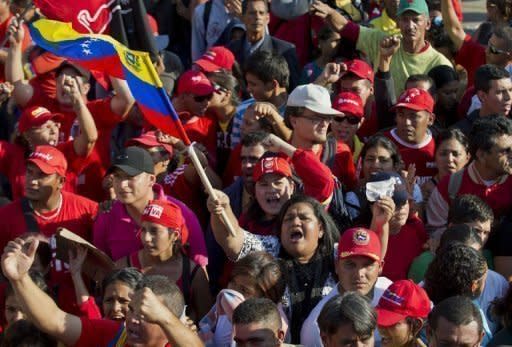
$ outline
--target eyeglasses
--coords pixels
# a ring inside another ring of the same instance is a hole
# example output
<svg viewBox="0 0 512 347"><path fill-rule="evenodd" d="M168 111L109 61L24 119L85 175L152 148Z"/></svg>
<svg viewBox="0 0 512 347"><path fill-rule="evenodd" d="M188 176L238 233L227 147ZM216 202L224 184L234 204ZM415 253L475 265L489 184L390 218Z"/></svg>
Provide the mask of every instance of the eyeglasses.
<svg viewBox="0 0 512 347"><path fill-rule="evenodd" d="M488 46L489 52L492 54L496 54L494 55L501 54L508 54L510 53L504 50L497 49L496 47L489 43Z"/></svg>
<svg viewBox="0 0 512 347"><path fill-rule="evenodd" d="M349 124L354 125L360 124L361 118L354 116L336 116L332 119L336 122L340 123L346 120Z"/></svg>
<svg viewBox="0 0 512 347"><path fill-rule="evenodd" d="M214 87L214 92L218 94L220 94L222 92L227 93L228 91L229 90L215 83L212 83L213 89Z"/></svg>
<svg viewBox="0 0 512 347"><path fill-rule="evenodd" d="M200 103L200 102L209 101L212 99L213 95L214 94L210 94L202 96L197 96L197 95L193 97L194 101Z"/></svg>

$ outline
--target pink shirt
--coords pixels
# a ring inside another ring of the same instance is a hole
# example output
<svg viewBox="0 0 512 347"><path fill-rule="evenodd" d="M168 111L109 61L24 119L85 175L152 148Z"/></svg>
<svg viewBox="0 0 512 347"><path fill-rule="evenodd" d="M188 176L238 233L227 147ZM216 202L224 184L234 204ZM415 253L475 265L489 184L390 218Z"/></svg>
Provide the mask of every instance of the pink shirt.
<svg viewBox="0 0 512 347"><path fill-rule="evenodd" d="M121 258L141 249L142 245L140 239L137 235L140 227L131 217L127 212L125 206L121 202L116 200L112 205L110 211L99 214L95 222L93 230L93 244L107 254L115 261ZM176 204L180 207L189 232L190 258L197 264L203 267L208 264L208 257L202 229L196 215L185 204L178 200L164 194L162 187L156 183L153 187L156 199L166 199Z"/></svg>

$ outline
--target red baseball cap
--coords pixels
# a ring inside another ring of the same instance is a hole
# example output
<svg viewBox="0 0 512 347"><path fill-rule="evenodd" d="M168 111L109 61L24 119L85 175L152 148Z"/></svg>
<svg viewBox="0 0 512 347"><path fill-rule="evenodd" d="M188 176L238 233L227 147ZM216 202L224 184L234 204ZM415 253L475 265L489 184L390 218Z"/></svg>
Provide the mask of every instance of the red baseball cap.
<svg viewBox="0 0 512 347"><path fill-rule="evenodd" d="M164 200L151 200L145 208L141 217L142 222L146 221L164 226L178 231L181 238L182 245L188 241L188 230L180 207L172 202Z"/></svg>
<svg viewBox="0 0 512 347"><path fill-rule="evenodd" d="M430 312L431 306L430 300L425 290L410 280L398 280L391 284L386 290L381 297L376 308L377 314L377 325L383 327L388 327L392 326L408 317L417 318L426 318Z"/></svg>
<svg viewBox="0 0 512 347"><path fill-rule="evenodd" d="M253 173L253 177L254 183L261 179L263 175L273 173L288 177L292 177L292 170L289 163L285 158L278 156L268 157L260 158L256 164Z"/></svg>
<svg viewBox="0 0 512 347"><path fill-rule="evenodd" d="M22 113L19 120L18 125L18 129L21 134L32 128L41 126L49 120L53 120L57 122L61 122L63 120L63 116L60 114L52 114L47 108L40 106L33 106L25 109Z"/></svg>
<svg viewBox="0 0 512 347"><path fill-rule="evenodd" d="M189 93L201 96L212 94L214 92L214 88L211 83L205 75L201 72L192 70L188 70L181 75L177 83L177 94Z"/></svg>
<svg viewBox="0 0 512 347"><path fill-rule="evenodd" d="M29 162L34 164L44 173L48 175L56 173L62 177L66 176L67 167L67 163L66 159L61 151L56 148L52 146L46 145L36 146L36 147L27 160Z"/></svg>
<svg viewBox="0 0 512 347"><path fill-rule="evenodd" d="M362 60L358 59L350 60L347 64L347 73L349 73L353 74L362 79L366 79L369 80L373 85L374 81L374 72L372 68L369 64Z"/></svg>
<svg viewBox="0 0 512 347"><path fill-rule="evenodd" d="M416 111L427 111L433 114L434 108L434 100L430 94L426 91L422 89L416 88L411 88L404 91L400 96L397 103L392 107L392 110L396 110L396 109L401 107L409 109Z"/></svg>
<svg viewBox="0 0 512 347"><path fill-rule="evenodd" d="M173 151L173 147L169 144L158 142L155 131L149 131L137 137L130 139L125 143L125 147L133 146L142 145L149 147L154 147L158 146L163 147L172 157Z"/></svg>
<svg viewBox="0 0 512 347"><path fill-rule="evenodd" d="M364 228L352 228L347 230L341 235L338 246L338 258L343 259L354 256L359 256L357 255L365 256L377 261L381 261L381 256L382 248L380 238L374 231Z"/></svg>
<svg viewBox="0 0 512 347"><path fill-rule="evenodd" d="M228 49L224 47L220 46L214 46L209 49L206 53L193 63L200 67L204 72L214 72L222 69L231 71L235 60L233 53Z"/></svg>
<svg viewBox="0 0 512 347"><path fill-rule="evenodd" d="M333 108L345 114L350 114L362 118L364 115L364 109L362 101L360 97L356 94L352 92L340 92L335 98L332 105Z"/></svg>

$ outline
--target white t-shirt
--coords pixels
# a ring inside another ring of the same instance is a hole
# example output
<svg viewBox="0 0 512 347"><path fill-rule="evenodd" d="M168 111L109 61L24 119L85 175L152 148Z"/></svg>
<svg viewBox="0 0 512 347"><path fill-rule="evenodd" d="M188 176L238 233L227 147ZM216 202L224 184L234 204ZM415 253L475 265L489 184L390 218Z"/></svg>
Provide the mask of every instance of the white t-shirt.
<svg viewBox="0 0 512 347"><path fill-rule="evenodd" d="M310 347L323 347L318 326L317 319L325 304L333 297L339 295L338 286L337 284L331 292L320 301L310 313L308 317L304 322L301 331L301 344ZM385 277L378 277L374 289L374 294L371 303L372 307L376 307L383 293L392 283L392 281ZM377 335L376 337L376 343L377 341Z"/></svg>

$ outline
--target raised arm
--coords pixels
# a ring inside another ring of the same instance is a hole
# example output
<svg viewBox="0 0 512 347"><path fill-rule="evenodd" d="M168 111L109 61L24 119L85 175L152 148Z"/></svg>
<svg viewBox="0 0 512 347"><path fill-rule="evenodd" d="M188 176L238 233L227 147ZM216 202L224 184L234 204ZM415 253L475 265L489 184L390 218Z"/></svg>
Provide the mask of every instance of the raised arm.
<svg viewBox="0 0 512 347"><path fill-rule="evenodd" d="M382 249L381 250L381 259L384 259L387 252L388 243L389 237L389 222L393 215L395 210L395 205L391 197L382 197L372 205L372 219L370 229L376 232L380 236Z"/></svg>
<svg viewBox="0 0 512 347"><path fill-rule="evenodd" d="M444 25L444 29L454 44L455 48L457 51L461 48L466 36L465 32L462 25L457 16L452 0L441 0L441 4L442 16Z"/></svg>
<svg viewBox="0 0 512 347"><path fill-rule="evenodd" d="M22 57L22 48L24 36L25 35L23 25L14 17L8 31L12 33L9 36L9 46L5 63L5 72L6 80L14 85L13 97L17 105L24 107L29 102L32 97L34 92L33 88L24 77Z"/></svg>
<svg viewBox="0 0 512 347"><path fill-rule="evenodd" d="M81 334L82 326L80 319L76 316L67 313L61 310L50 297L35 284L28 274L28 272L34 260L39 241L35 239L25 240L18 238L13 241L10 241L5 248L2 257L2 268L4 275L8 278L16 294L18 300L24 311L32 322L41 330L67 345L74 345L78 340Z"/></svg>
<svg viewBox="0 0 512 347"><path fill-rule="evenodd" d="M211 196L208 197L207 204L208 209L211 214L210 222L214 236L218 244L222 247L229 259L236 259L242 249L244 239L244 235L243 231L240 227L236 218L231 208L229 197L223 192L218 190L214 190L215 194L215 199ZM231 234L221 218L222 211L224 210L231 224L234 228L234 235Z"/></svg>
<svg viewBox="0 0 512 347"><path fill-rule="evenodd" d="M321 0L315 0L310 7L311 14L315 15L323 19L326 25L328 25L332 30L336 32L340 32L345 26L349 22L344 16Z"/></svg>
<svg viewBox="0 0 512 347"><path fill-rule="evenodd" d="M254 106L254 114L257 119L263 117L269 120L276 135L283 139L287 141L291 138L292 131L285 125L283 117L279 113L276 107L272 104L268 102L257 102Z"/></svg>
<svg viewBox="0 0 512 347"><path fill-rule="evenodd" d="M78 305L85 303L89 299L90 295L83 279L82 274L82 267L85 260L87 256L87 249L80 247L72 251L69 251L69 263L70 269L69 269L72 279L75 290Z"/></svg>
<svg viewBox="0 0 512 347"><path fill-rule="evenodd" d="M75 153L80 156L87 157L94 147L98 137L97 129L93 117L88 108L81 92L82 85L78 78L69 76L65 76L64 85L64 92L69 95L72 102L72 106L78 120L80 127L80 133L74 140L73 144Z"/></svg>
<svg viewBox="0 0 512 347"><path fill-rule="evenodd" d="M400 46L400 39L396 36L390 36L383 39L380 44L380 50L378 70L376 74L375 83L375 97L378 122L379 129L390 127L394 125L394 118L389 110L396 102L396 97L393 77L390 72L390 67L393 55L396 53Z"/></svg>
<svg viewBox="0 0 512 347"><path fill-rule="evenodd" d="M110 77L111 84L115 93L111 101L111 110L115 113L123 116L123 120L128 116L133 108L135 101L129 89L127 82L124 80L112 77Z"/></svg>
<svg viewBox="0 0 512 347"><path fill-rule="evenodd" d="M158 298L149 288L143 288L135 293L130 304L130 309L133 309L135 316L142 316L146 322L157 324L161 327L171 345L177 347L200 347L204 345L196 333L182 323L179 318L174 315Z"/></svg>

